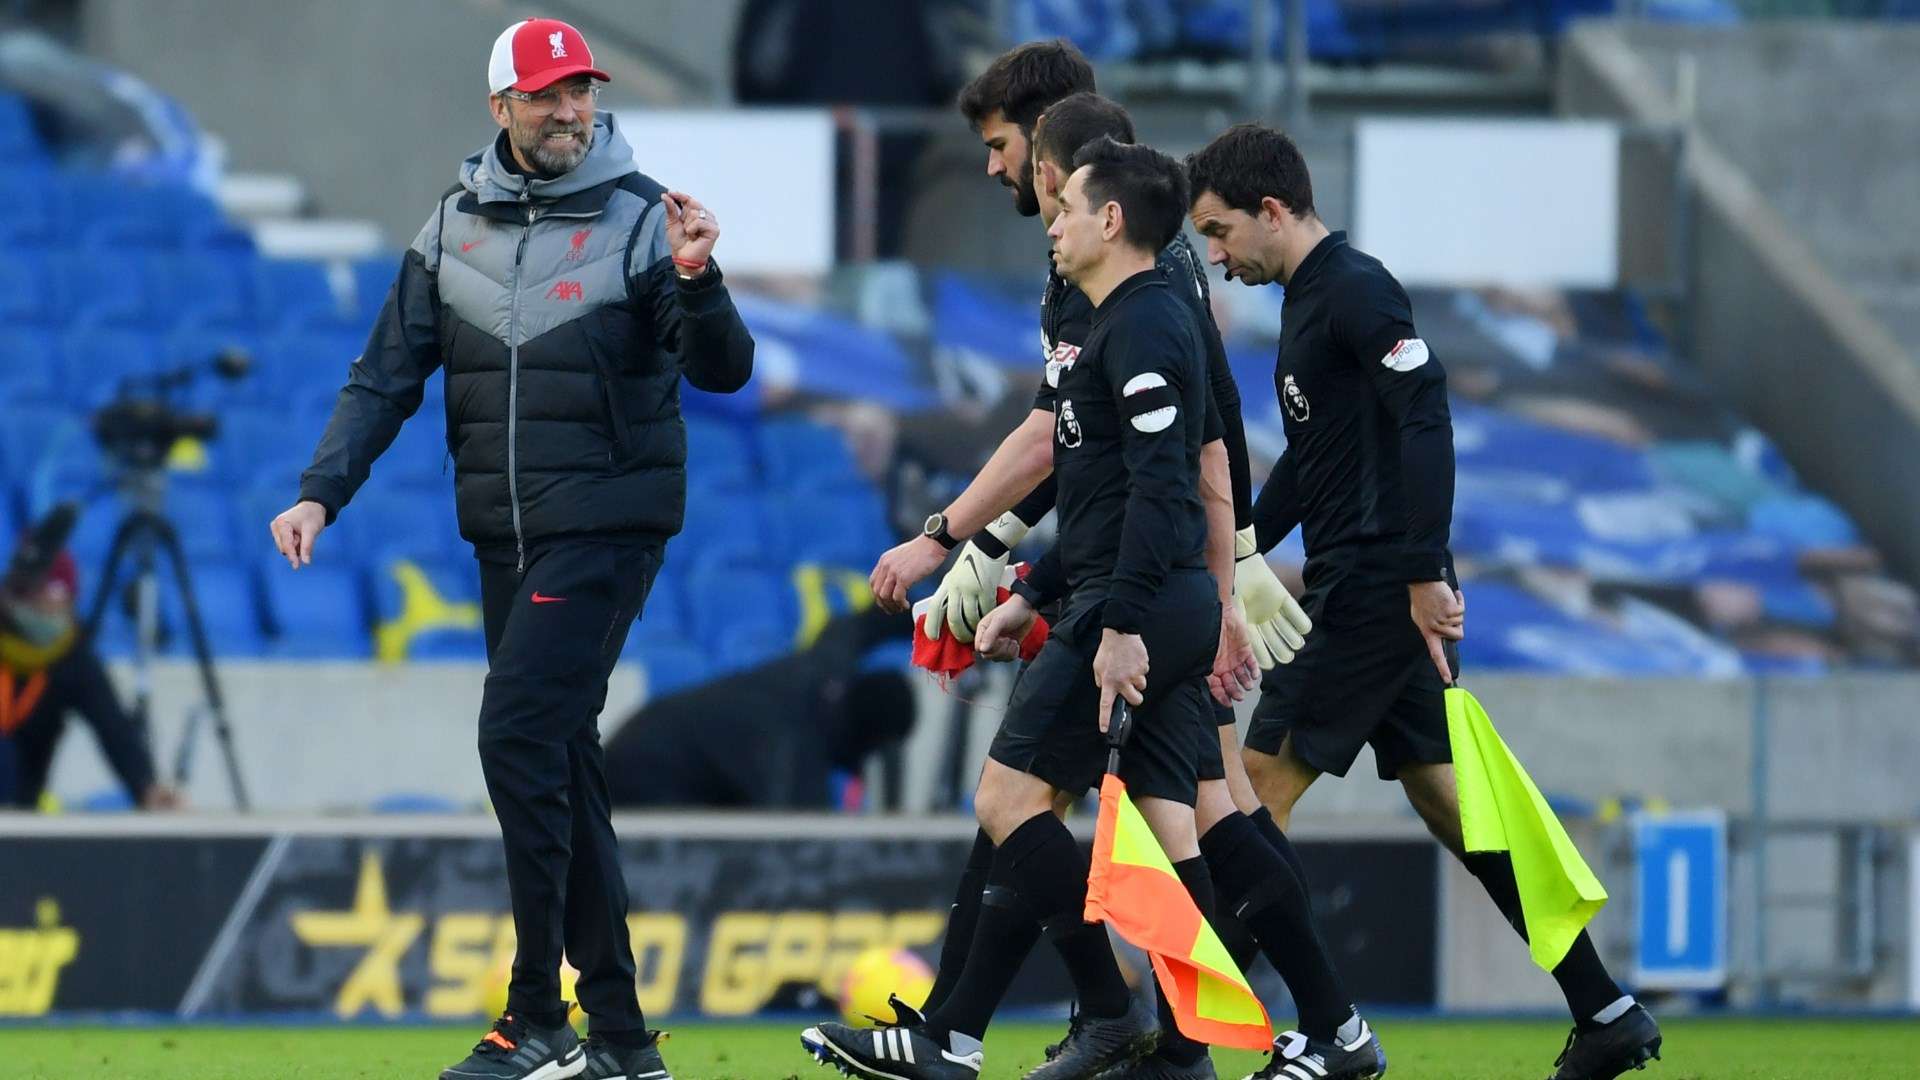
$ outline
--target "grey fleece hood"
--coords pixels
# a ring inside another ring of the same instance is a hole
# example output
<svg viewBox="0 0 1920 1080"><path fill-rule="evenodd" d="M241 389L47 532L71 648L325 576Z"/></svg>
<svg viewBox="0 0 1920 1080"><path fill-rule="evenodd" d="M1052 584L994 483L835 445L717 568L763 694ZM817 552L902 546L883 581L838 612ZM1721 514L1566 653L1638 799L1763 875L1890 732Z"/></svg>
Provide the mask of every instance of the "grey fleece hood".
<svg viewBox="0 0 1920 1080"><path fill-rule="evenodd" d="M575 169L552 179L537 179L524 176L505 167L498 157L502 139L498 136L479 151L464 160L460 169L460 183L483 203L505 201L517 202L526 189L534 200L553 200L600 185L637 171L631 146L618 131L613 114L596 113L592 129L592 141L587 155Z"/></svg>

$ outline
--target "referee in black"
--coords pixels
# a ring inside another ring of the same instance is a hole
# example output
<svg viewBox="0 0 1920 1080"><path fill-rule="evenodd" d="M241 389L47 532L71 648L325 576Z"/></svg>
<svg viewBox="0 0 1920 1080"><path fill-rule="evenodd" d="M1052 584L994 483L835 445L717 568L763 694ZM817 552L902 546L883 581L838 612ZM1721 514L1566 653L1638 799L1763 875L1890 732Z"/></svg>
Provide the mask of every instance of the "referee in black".
<svg viewBox="0 0 1920 1080"><path fill-rule="evenodd" d="M1299 524L1307 553L1305 605L1316 628L1293 663L1268 672L1242 754L1261 801L1284 828L1295 802L1322 772L1344 777L1363 745L1372 745L1381 779L1397 780L1430 830L1478 878L1512 925L1527 933L1509 855L1464 851L1443 692L1455 677L1465 611L1448 548L1454 477L1452 433L1443 367L1416 332L1406 292L1377 260L1350 247L1343 232L1330 232L1315 213L1307 164L1289 137L1268 127L1242 123L1189 158L1192 221L1228 277L1254 287L1276 282L1285 286L1282 335L1275 379L1288 445L1256 502L1257 547L1267 552ZM1612 980L1584 931L1554 973L1576 1021L1553 1080L1607 1080L1656 1056L1662 1039L1655 1020Z"/></svg>

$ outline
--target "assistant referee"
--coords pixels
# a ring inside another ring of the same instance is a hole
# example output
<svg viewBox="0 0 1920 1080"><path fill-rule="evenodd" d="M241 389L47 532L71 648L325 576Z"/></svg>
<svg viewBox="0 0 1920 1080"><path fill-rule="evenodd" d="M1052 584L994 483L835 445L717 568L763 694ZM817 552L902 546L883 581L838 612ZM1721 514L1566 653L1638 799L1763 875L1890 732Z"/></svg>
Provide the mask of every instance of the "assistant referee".
<svg viewBox="0 0 1920 1080"><path fill-rule="evenodd" d="M1260 799L1284 827L1297 800L1322 772L1344 777L1363 745L1372 745L1381 779L1396 780L1431 831L1478 878L1513 927L1527 933L1510 856L1464 850L1443 695L1458 671L1452 645L1464 636L1464 602L1455 584L1448 543L1455 477L1452 432L1443 367L1416 330L1407 294L1379 261L1351 247L1344 232L1330 232L1315 212L1307 164L1290 138L1270 128L1242 123L1189 158L1192 222L1230 278L1251 286L1284 284L1283 330L1274 378L1288 444L1255 505L1257 547L1267 552L1299 524L1307 556L1305 605L1316 628L1293 663L1267 673L1242 755ZM1554 973L1576 1022L1554 1080L1608 1080L1658 1054L1661 1036L1654 1019L1612 980L1584 931Z"/></svg>
<svg viewBox="0 0 1920 1080"><path fill-rule="evenodd" d="M684 516L686 445L678 383L721 392L738 391L750 377L754 347L711 258L720 224L700 203L639 173L612 116L594 112L602 74L577 29L555 19L518 22L499 35L488 68L491 112L501 132L467 160L403 258L398 276L301 482L300 501L271 524L277 547L296 569L311 561L315 539L346 505L421 401L426 378L444 366L447 429L460 530L478 555L489 669L478 726L481 763L502 834L518 946L505 1012L467 1059L443 1072L443 1080L520 1080L558 1078L667 1080L668 1073L637 1004L634 962L626 924L628 898L612 824L597 723L611 670ZM584 1045L569 1023L557 978L563 953L579 971L578 996L593 1025Z"/></svg>

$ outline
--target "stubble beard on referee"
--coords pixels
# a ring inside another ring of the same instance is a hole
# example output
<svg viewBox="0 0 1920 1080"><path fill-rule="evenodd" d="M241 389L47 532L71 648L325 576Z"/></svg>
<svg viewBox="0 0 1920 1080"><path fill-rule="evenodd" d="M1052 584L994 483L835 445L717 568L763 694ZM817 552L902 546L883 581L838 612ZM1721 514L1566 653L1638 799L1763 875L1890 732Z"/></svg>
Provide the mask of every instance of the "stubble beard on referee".
<svg viewBox="0 0 1920 1080"><path fill-rule="evenodd" d="M592 139L591 125L579 119L566 122L547 119L531 124L514 123L510 137L522 156L546 176L558 176L571 171L582 163L590 150ZM572 137L563 143L550 142L548 137L563 134Z"/></svg>

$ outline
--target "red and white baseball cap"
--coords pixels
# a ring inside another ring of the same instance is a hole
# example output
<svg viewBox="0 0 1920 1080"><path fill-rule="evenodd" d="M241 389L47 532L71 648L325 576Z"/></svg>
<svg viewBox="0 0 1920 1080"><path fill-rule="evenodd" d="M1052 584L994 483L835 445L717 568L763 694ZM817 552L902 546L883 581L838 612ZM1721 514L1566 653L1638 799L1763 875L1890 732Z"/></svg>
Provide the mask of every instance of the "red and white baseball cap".
<svg viewBox="0 0 1920 1080"><path fill-rule="evenodd" d="M525 92L536 92L563 78L584 74L608 82L610 76L595 67L591 52L580 32L567 22L542 18L521 21L510 26L496 39L490 57L488 73L490 93L497 94L509 89Z"/></svg>

